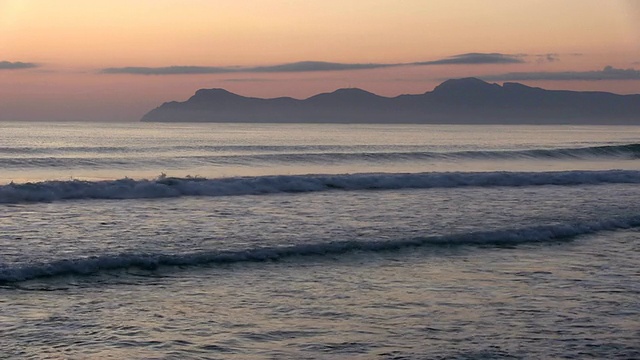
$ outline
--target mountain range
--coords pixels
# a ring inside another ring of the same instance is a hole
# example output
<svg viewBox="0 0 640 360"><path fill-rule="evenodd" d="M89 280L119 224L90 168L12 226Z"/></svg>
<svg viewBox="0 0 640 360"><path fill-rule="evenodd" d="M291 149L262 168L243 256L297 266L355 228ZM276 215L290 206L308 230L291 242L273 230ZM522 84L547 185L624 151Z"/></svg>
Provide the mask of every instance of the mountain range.
<svg viewBox="0 0 640 360"><path fill-rule="evenodd" d="M544 89L506 81L503 85L491 83L475 78L449 79L439 85L432 91L421 94L384 97L356 88L339 89L333 92L319 94L302 100L286 97L267 99L241 96L222 89L201 89L185 102L167 102L145 114L141 121L152 122L213 122L338 123L414 123L437 124L640 124L640 95L621 95L604 92L587 92Z"/></svg>

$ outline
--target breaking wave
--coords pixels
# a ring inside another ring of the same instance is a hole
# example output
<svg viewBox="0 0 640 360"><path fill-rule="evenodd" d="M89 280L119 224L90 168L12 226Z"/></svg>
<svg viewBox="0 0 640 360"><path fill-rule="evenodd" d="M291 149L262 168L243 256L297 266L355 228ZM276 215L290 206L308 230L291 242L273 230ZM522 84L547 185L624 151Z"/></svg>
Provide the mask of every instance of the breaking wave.
<svg viewBox="0 0 640 360"><path fill-rule="evenodd" d="M640 171L632 170L606 170L602 171L515 172L438 172L416 173L380 173L325 175L280 175L210 179L194 177L178 178L162 176L156 179L148 180L125 179L101 181L70 180L66 181L48 181L18 184L12 183L0 186L0 203L9 204L31 202L49 202L62 200L167 198L185 196L227 196L311 192L338 190L348 191L357 190L378 190L474 187L509 187L555 185L569 186L573 185L618 184L640 184Z"/></svg>
<svg viewBox="0 0 640 360"><path fill-rule="evenodd" d="M544 225L520 228L505 229L436 236L418 237L401 239L370 241L338 241L288 246L260 247L237 250L199 252L182 254L144 253L127 253L58 260L46 263L36 263L0 268L0 285L36 279L69 275L89 275L102 272L134 268L152 270L160 267L181 266L191 266L275 261L297 257L339 255L356 251L373 252L393 251L409 247L441 247L464 246L511 246L520 244L545 243L569 240L578 236L600 232L640 227L640 216L620 219L614 219L553 225Z"/></svg>

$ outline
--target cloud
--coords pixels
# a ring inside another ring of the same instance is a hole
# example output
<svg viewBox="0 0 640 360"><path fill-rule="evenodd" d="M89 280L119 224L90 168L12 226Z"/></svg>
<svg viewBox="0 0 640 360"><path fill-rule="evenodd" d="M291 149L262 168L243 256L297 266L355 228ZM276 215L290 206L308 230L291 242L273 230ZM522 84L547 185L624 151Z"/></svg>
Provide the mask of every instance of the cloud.
<svg viewBox="0 0 640 360"><path fill-rule="evenodd" d="M405 66L418 66L441 65L447 64L458 65L503 64L516 64L526 62L521 58L525 55L513 55L494 53L469 53L438 60L404 63L342 63L318 61L305 61L267 66L254 66L250 67L236 66L223 67L209 66L180 66L158 67L116 67L103 69L99 72L106 74L165 75L215 74L236 73L286 73L332 71L363 70Z"/></svg>
<svg viewBox="0 0 640 360"><path fill-rule="evenodd" d="M171 66L167 67L130 67L108 68L102 69L100 73L111 74L127 74L150 75L168 75L191 74L216 74L238 72L239 68L225 67L214 67L192 66Z"/></svg>
<svg viewBox="0 0 640 360"><path fill-rule="evenodd" d="M228 79L224 79L221 81L228 82L266 82L279 81L275 79L263 78L226 78Z"/></svg>
<svg viewBox="0 0 640 360"><path fill-rule="evenodd" d="M299 72L332 71L371 69L404 65L402 64L386 64L364 63L339 63L316 61L304 61L268 66L240 67L238 66L224 67L183 66L155 67L132 67L108 68L101 70L102 73L109 74L129 74L152 75L170 75L193 74L213 74L236 73L276 73Z"/></svg>
<svg viewBox="0 0 640 360"><path fill-rule="evenodd" d="M0 61L0 70L8 70L23 69L34 68L38 66L38 65L34 63L22 62L18 62Z"/></svg>
<svg viewBox="0 0 640 360"><path fill-rule="evenodd" d="M577 71L555 72L516 72L492 75L478 77L484 80L494 81L537 80L562 81L591 81L614 80L640 80L640 70L632 69L619 69L611 66L607 66L601 70L591 71Z"/></svg>
<svg viewBox="0 0 640 360"><path fill-rule="evenodd" d="M361 70L362 69L373 69L386 67L399 66L404 64L392 64L370 63L337 63L317 61L304 61L300 62L279 65L258 67L250 68L252 72L302 72L325 71Z"/></svg>
<svg viewBox="0 0 640 360"><path fill-rule="evenodd" d="M489 64L511 64L526 63L522 56L526 55L516 55L496 53L468 53L453 56L443 59L431 61L413 63L412 65L466 65Z"/></svg>
<svg viewBox="0 0 640 360"><path fill-rule="evenodd" d="M545 54L537 54L535 55L537 64L538 63L553 62L556 62L560 60L559 58L559 54L555 53L549 53Z"/></svg>

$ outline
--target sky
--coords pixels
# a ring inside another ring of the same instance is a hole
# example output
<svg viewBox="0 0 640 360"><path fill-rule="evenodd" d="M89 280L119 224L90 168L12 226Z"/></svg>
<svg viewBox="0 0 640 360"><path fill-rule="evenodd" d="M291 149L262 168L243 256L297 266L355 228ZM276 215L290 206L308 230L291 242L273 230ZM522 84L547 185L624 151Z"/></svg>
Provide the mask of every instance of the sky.
<svg viewBox="0 0 640 360"><path fill-rule="evenodd" d="M107 0L0 0L0 120L137 121L148 111L167 101L185 101L199 88L223 88L242 95L268 98L283 96L302 98L347 87L357 87L385 96L425 93L446 79L474 76L492 82L514 81L550 89L609 91L622 94L640 93L640 0L455 0Z"/></svg>

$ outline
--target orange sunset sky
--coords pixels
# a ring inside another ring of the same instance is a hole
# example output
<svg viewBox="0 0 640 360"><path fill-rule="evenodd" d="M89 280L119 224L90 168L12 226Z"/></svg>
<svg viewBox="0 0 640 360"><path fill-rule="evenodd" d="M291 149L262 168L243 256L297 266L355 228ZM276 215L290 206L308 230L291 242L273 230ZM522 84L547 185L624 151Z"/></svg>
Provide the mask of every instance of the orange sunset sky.
<svg viewBox="0 0 640 360"><path fill-rule="evenodd" d="M302 98L343 87L357 87L385 96L429 91L443 79L476 76L492 82L515 81L551 89L600 90L621 93L640 93L640 0L495 0L491 1L449 0L113 0L106 1L52 0L0 0L0 120L56 120L137 121L144 113L166 101L185 100L200 88L220 87L247 96L270 97L287 96Z"/></svg>

